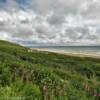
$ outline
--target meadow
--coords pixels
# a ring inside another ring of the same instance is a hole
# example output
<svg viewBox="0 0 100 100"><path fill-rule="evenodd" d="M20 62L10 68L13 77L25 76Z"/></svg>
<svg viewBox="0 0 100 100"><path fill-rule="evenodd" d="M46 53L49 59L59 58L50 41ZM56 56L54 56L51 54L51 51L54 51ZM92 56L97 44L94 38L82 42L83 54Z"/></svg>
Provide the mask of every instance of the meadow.
<svg viewBox="0 0 100 100"><path fill-rule="evenodd" d="M79 57L71 56L60 54L43 51L40 51L34 50L31 52L29 52L29 48L23 47L17 44L11 43L4 41L0 41L0 100L100 100L100 60L99 58L87 57Z"/></svg>

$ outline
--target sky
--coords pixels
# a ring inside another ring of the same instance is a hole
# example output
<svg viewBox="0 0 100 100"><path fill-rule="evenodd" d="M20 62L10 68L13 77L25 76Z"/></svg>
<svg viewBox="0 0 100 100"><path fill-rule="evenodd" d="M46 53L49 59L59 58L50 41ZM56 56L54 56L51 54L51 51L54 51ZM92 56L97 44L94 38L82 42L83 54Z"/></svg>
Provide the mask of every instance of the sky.
<svg viewBox="0 0 100 100"><path fill-rule="evenodd" d="M12 41L23 44L30 44L28 43L35 44L44 44L49 45L47 44L60 45L99 45L100 43L100 0L0 0L0 39L6 40L8 41Z"/></svg>

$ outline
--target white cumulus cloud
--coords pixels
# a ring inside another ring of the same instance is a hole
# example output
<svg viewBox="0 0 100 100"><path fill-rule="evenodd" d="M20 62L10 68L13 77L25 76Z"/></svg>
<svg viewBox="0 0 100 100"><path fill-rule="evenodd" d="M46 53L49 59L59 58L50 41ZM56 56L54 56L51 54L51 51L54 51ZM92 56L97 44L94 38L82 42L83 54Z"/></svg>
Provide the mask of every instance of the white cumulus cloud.
<svg viewBox="0 0 100 100"><path fill-rule="evenodd" d="M67 45L67 43L73 44L97 44L97 46L100 42L100 12L99 14L100 8L100 1L98 0L29 0L27 3L27 0L23 0L25 1L21 3L16 0L5 0L5 2L0 2L0 39L2 39L19 42L20 41L25 41L25 42L29 41L33 41L33 43L43 43L50 44L48 43L57 44L63 44Z"/></svg>

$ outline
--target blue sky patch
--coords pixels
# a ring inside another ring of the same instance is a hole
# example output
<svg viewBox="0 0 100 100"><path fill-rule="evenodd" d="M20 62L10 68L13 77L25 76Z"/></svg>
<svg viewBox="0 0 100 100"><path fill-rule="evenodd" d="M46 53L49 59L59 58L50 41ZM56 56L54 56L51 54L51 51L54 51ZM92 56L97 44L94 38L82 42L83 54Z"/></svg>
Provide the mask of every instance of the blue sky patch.
<svg viewBox="0 0 100 100"><path fill-rule="evenodd" d="M8 0L0 0L0 3L4 3Z"/></svg>
<svg viewBox="0 0 100 100"><path fill-rule="evenodd" d="M18 4L24 6L26 6L30 5L31 0L17 0Z"/></svg>

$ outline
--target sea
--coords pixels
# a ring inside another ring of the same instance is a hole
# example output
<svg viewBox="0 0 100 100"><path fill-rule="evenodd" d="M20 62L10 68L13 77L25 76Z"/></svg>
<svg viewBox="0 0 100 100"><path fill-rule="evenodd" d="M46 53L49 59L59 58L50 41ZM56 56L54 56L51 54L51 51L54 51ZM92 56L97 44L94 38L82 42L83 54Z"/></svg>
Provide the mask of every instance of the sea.
<svg viewBox="0 0 100 100"><path fill-rule="evenodd" d="M35 48L39 49L48 50L62 52L68 52L77 53L90 54L99 55L100 57L100 46L32 46L31 48L35 49L33 48L37 49Z"/></svg>

